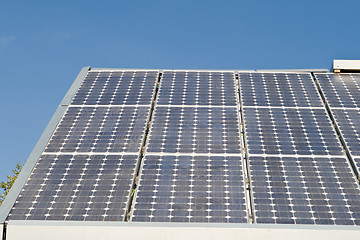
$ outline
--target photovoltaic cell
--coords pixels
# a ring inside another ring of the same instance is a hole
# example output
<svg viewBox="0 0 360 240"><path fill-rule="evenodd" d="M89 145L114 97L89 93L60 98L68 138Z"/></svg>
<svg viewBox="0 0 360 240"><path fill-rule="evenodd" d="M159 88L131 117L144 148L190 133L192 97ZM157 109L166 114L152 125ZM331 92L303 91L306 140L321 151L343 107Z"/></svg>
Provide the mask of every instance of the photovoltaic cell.
<svg viewBox="0 0 360 240"><path fill-rule="evenodd" d="M287 107L322 107L321 99L317 92L316 87L309 73L239 73L239 77L241 92L241 98L243 106L269 106L276 107L274 106Z"/></svg>
<svg viewBox="0 0 360 240"><path fill-rule="evenodd" d="M289 157L269 156L261 157L250 156L249 158L253 197L256 221L258 223L304 224L349 225L360 225L360 192L359 187L346 159L342 157Z"/></svg>
<svg viewBox="0 0 360 240"><path fill-rule="evenodd" d="M72 105L151 105L151 104L158 75L158 71L90 71L87 75L72 101Z"/></svg>
<svg viewBox="0 0 360 240"><path fill-rule="evenodd" d="M248 154L288 154L311 155L344 155L342 148L325 110L323 109L305 109L283 108L244 108L244 116Z"/></svg>
<svg viewBox="0 0 360 240"><path fill-rule="evenodd" d="M209 153L213 154L226 153L240 153L240 141L237 108L207 107L165 107L157 106L154 113L153 122L150 131L147 152L172 153Z"/></svg>
<svg viewBox="0 0 360 240"><path fill-rule="evenodd" d="M315 74L317 80L320 86L325 97L326 101L331 108L360 108L360 74L331 74Z"/></svg>
<svg viewBox="0 0 360 240"><path fill-rule="evenodd" d="M136 198L132 219L133 222L206 222L237 223L247 223L247 218L245 199L245 194L241 156L232 157L226 156L155 156L147 155L144 160L141 177Z"/></svg>
<svg viewBox="0 0 360 240"><path fill-rule="evenodd" d="M132 185L132 181L138 157L138 155L52 155L42 155L28 179L8 217L9 220L57 220L80 221L123 221L126 207Z"/></svg>
<svg viewBox="0 0 360 240"><path fill-rule="evenodd" d="M199 105L222 106L236 106L235 76L233 72L207 72L185 71L165 71L163 74L157 102L158 105Z"/></svg>
<svg viewBox="0 0 360 240"><path fill-rule="evenodd" d="M145 129L150 109L150 107L70 107L61 121L45 150L47 152L139 152L143 138L145 133Z"/></svg>

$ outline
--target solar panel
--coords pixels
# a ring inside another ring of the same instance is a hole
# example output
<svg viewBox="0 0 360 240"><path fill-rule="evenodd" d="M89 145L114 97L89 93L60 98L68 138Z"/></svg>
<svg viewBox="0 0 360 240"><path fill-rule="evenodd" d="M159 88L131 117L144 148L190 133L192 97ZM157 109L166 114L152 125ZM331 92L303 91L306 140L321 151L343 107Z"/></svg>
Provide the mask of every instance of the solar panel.
<svg viewBox="0 0 360 240"><path fill-rule="evenodd" d="M344 154L325 110L320 108L310 109L278 108L244 108L244 114L248 154L288 154L311 155L342 155Z"/></svg>
<svg viewBox="0 0 360 240"><path fill-rule="evenodd" d="M155 108L154 119L150 131L147 152L172 153L210 153L214 154L219 153L240 153L240 138L238 124L238 115L236 105L234 108L214 107L169 107L158 106Z"/></svg>
<svg viewBox="0 0 360 240"><path fill-rule="evenodd" d="M239 73L239 78L241 90L242 106L263 106L296 107L322 107L321 100L317 92L310 73Z"/></svg>
<svg viewBox="0 0 360 240"><path fill-rule="evenodd" d="M331 108L360 108L360 74L332 74L326 73L328 74L315 74L317 80L321 88L327 103Z"/></svg>
<svg viewBox="0 0 360 240"><path fill-rule="evenodd" d="M157 103L159 105L198 105L221 106L236 106L237 101L236 98L234 84L234 72L214 72L178 71L164 71L159 92Z"/></svg>
<svg viewBox="0 0 360 240"><path fill-rule="evenodd" d="M346 159L343 157L317 157L311 156L303 157L287 156L289 157L271 156L250 156L249 159L251 175L253 197L256 221L258 223L305 224L349 225L360 225L360 216L359 212L360 202L360 192L359 187Z"/></svg>
<svg viewBox="0 0 360 240"><path fill-rule="evenodd" d="M147 155L143 164L141 178L138 190L132 218L132 222L211 222L234 223L247 223L247 215L245 201L245 193L242 166L242 160L240 156L226 156L220 155L202 156L198 155L194 156L154 155Z"/></svg>
<svg viewBox="0 0 360 240"><path fill-rule="evenodd" d="M49 142L44 152L138 152L140 148L145 132L146 125L150 109L150 107L70 107L67 111Z"/></svg>
<svg viewBox="0 0 360 240"><path fill-rule="evenodd" d="M61 155L48 154L50 155L42 155L35 167L17 200L9 216L9 220L56 220L79 221L123 221L136 164L138 159L138 155Z"/></svg>
<svg viewBox="0 0 360 240"><path fill-rule="evenodd" d="M94 72L89 72L83 82L72 101L72 105L150 105L153 99L154 85L157 79L158 73L157 71L92 71Z"/></svg>
<svg viewBox="0 0 360 240"><path fill-rule="evenodd" d="M17 199L8 217L9 220L55 220L78 221L124 221L134 180L142 143L145 137L145 131L149 117L158 74L158 71L89 71L56 128Z"/></svg>

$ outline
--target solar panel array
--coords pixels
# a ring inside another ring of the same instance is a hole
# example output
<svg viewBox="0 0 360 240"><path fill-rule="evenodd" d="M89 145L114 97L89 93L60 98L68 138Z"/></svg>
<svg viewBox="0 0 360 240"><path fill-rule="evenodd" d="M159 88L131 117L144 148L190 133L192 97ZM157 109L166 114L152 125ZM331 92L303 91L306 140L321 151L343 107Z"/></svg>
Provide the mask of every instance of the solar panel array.
<svg viewBox="0 0 360 240"><path fill-rule="evenodd" d="M324 94L327 103L343 138L351 156L355 163L358 173L360 173L360 74L315 74L316 78Z"/></svg>
<svg viewBox="0 0 360 240"><path fill-rule="evenodd" d="M145 130L149 115L158 75L158 71L92 71L87 74L66 112L57 127L19 196L9 215L8 220L65 220L88 221L123 221L130 196L134 176L139 157L141 145L145 135Z"/></svg>
<svg viewBox="0 0 360 240"><path fill-rule="evenodd" d="M249 167L255 219L256 223L354 225L360 225L360 216L358 212L360 201L360 190L349 163L346 159L339 140L324 107L310 74L304 73L239 73L242 102Z"/></svg>
<svg viewBox="0 0 360 240"><path fill-rule="evenodd" d="M164 71L160 73L156 70L104 70L88 71L59 122L8 215L8 220L112 221L151 222L222 223L248 223L253 220L258 224L360 225L360 188L352 167L352 161L360 173L360 74L315 74L316 83L311 73L275 73L220 71ZM334 117L335 122L350 154L350 160L346 155L330 117ZM318 90L317 82L330 110L330 116Z"/></svg>
<svg viewBox="0 0 360 240"><path fill-rule="evenodd" d="M243 165L241 154L238 108L235 83L235 75L231 72L211 72L165 71L162 78L149 136L145 157L140 175L139 187L136 194L134 208L131 220L135 222L201 222L246 223L247 219Z"/></svg>

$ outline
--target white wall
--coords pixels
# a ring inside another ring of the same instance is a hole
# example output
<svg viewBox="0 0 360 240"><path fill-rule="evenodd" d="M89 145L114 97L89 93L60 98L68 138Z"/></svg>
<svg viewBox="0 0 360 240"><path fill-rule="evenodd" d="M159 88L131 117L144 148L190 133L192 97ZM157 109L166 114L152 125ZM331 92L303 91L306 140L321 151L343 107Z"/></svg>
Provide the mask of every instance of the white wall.
<svg viewBox="0 0 360 240"><path fill-rule="evenodd" d="M222 225L202 224L203 225L179 224L171 224L169 227L163 224L142 224L124 223L120 224L94 223L48 222L39 221L29 224L26 221L9 222L7 229L7 240L18 240L31 239L42 240L85 239L89 240L110 239L120 239L133 237L135 239L158 240L164 240L171 239L178 240L182 239L191 240L219 240L223 239L230 240L250 239L255 240L277 240L281 239L302 240L319 240L324 239L328 240L351 239L358 239L360 232L360 227L333 227L301 226L303 227L284 225L280 226L258 225L251 225L247 224L233 225L226 224Z"/></svg>

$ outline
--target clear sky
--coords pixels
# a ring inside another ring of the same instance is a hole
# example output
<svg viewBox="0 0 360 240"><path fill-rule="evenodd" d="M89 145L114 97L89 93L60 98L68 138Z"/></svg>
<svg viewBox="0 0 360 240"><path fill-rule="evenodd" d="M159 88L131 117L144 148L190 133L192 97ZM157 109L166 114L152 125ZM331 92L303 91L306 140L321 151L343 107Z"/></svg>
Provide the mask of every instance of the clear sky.
<svg viewBox="0 0 360 240"><path fill-rule="evenodd" d="M360 59L360 0L327 1L313 0L293 1L245 0L231 1L189 1L185 0L149 1L12 1L0 0L0 136L0 180L5 180L7 175L15 168L16 162L24 163L71 84L83 66L129 68L190 69L273 69L306 68L330 68L333 59Z"/></svg>

